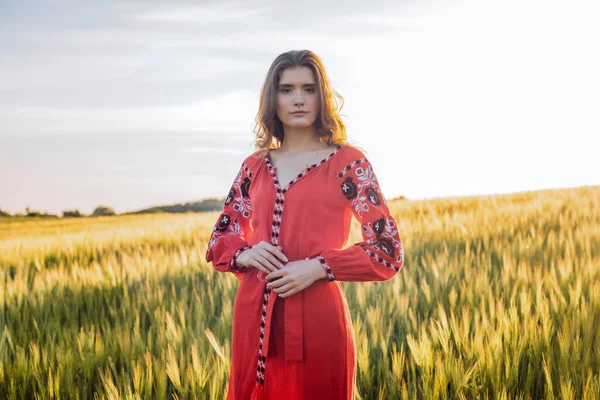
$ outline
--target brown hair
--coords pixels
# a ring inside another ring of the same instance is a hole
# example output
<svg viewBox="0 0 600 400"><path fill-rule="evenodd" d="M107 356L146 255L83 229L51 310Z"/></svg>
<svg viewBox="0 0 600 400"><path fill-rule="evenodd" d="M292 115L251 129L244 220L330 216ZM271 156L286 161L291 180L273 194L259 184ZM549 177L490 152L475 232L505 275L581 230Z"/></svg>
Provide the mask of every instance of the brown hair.
<svg viewBox="0 0 600 400"><path fill-rule="evenodd" d="M328 145L349 145L346 135L346 128L341 119L340 112L344 102L343 97L333 89L327 76L323 62L316 54L309 50L292 50L281 54L273 61L267 73L261 92L259 106L253 130L256 135L255 148L261 152L274 148L280 147L284 140L284 132L282 123L276 112L276 92L282 72L285 68L307 66L313 71L316 81L316 88L320 98L320 109L314 123L316 134L322 142L326 140Z"/></svg>

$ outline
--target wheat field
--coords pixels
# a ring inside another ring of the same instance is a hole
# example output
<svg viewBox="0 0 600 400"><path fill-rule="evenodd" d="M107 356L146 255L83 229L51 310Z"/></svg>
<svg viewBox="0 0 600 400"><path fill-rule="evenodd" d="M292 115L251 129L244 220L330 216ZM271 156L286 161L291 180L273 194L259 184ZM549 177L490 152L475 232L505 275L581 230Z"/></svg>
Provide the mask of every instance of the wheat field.
<svg viewBox="0 0 600 400"><path fill-rule="evenodd" d="M342 283L352 313L357 345L357 399L600 399L600 186L499 195L390 202L390 208L398 223L406 256L405 267L391 281L376 283ZM40 219L32 218L0 218L0 301L0 397L4 399L224 399L228 381L233 303L238 282L233 275L215 271L204 260L207 241L218 213L198 214L161 214L89 218ZM360 226L354 221L349 244L361 240Z"/></svg>

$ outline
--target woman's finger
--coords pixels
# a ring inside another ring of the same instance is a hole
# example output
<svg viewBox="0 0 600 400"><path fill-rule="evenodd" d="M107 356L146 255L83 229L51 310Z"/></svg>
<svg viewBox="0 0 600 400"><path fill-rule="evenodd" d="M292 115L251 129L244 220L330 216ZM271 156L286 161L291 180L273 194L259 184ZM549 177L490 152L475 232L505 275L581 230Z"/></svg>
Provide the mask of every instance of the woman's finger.
<svg viewBox="0 0 600 400"><path fill-rule="evenodd" d="M260 252L260 249L255 255L255 259L257 263L261 264L262 266L268 270L268 273L278 270L278 268L270 263Z"/></svg>
<svg viewBox="0 0 600 400"><path fill-rule="evenodd" d="M264 273L268 274L269 272L267 269L258 262L256 260L252 260L249 262L249 266L254 268Z"/></svg>
<svg viewBox="0 0 600 400"><path fill-rule="evenodd" d="M275 288L280 287L283 285L288 284L288 281L283 278L276 278L272 280L271 280L268 285L271 288Z"/></svg>
<svg viewBox="0 0 600 400"><path fill-rule="evenodd" d="M253 251L252 252L249 257L248 265L266 274L267 275L272 272L267 267L263 266L259 259L260 255L257 252Z"/></svg>
<svg viewBox="0 0 600 400"><path fill-rule="evenodd" d="M271 247L267 249L276 257L280 260L285 263L289 262L288 258L286 257L278 247L272 246Z"/></svg>
<svg viewBox="0 0 600 400"><path fill-rule="evenodd" d="M267 242L263 242L260 243L264 243L261 247L271 253L276 257L283 262L289 262L288 258L283 254L279 247L281 246L275 246Z"/></svg>
<svg viewBox="0 0 600 400"><path fill-rule="evenodd" d="M267 259L272 265L276 266L277 270L284 267L283 263L276 258L273 254L268 251L264 249L261 249L261 255Z"/></svg>
<svg viewBox="0 0 600 400"><path fill-rule="evenodd" d="M255 266L256 269L264 273L264 274L268 274L270 272L267 269L262 266L263 265L257 264L259 265Z"/></svg>
<svg viewBox="0 0 600 400"><path fill-rule="evenodd" d="M277 287L273 289L276 293L284 293L293 288L293 285L290 283L285 283L284 285Z"/></svg>

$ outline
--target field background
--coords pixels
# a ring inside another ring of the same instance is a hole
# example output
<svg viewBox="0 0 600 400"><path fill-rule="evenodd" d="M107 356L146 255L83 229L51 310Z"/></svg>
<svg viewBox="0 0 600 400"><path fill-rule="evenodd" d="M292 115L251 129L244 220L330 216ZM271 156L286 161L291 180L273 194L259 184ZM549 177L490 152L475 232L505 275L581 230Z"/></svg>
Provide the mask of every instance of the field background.
<svg viewBox="0 0 600 400"><path fill-rule="evenodd" d="M398 223L406 255L405 266L393 280L380 283L343 283L352 313L358 352L357 386L359 399L514 399L599 399L600 391L600 186L502 195L390 202L390 208ZM207 243L217 212L61 219L0 218L0 397L12 399L47 398L129 398L177 398L222 399L226 390L229 368L232 309L238 282L232 274L216 272L203 261ZM361 240L360 229L355 220L348 244Z"/></svg>

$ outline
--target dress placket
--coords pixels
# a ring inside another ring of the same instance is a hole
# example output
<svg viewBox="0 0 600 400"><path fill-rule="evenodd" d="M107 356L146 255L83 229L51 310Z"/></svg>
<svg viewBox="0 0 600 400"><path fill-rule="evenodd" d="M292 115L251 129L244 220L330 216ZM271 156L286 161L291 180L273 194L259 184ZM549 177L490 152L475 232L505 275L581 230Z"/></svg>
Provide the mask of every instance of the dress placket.
<svg viewBox="0 0 600 400"><path fill-rule="evenodd" d="M270 325L276 294L272 296L272 289L267 287L265 282L259 339L256 382L251 399L264 399L264 385L266 365L270 336ZM342 146L338 145L327 157L315 164L309 164L283 188L280 186L275 167L271 162L269 154L265 155L264 160L269 169L276 192L270 241L272 245L278 246L280 242L281 224L286 194L291 186L303 178L312 170L317 168L329 160ZM286 343L285 356L286 361L302 361L302 315L303 305L302 296L295 295L287 299L285 311L284 326Z"/></svg>

